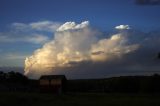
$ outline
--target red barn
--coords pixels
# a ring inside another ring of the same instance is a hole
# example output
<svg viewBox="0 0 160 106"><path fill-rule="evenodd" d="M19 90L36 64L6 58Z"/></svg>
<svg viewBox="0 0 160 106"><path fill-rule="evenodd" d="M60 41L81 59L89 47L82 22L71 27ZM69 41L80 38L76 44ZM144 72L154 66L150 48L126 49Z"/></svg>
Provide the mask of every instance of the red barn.
<svg viewBox="0 0 160 106"><path fill-rule="evenodd" d="M40 88L41 92L50 92L57 93L61 93L65 91L66 79L67 78L63 75L45 75L41 76L39 80Z"/></svg>

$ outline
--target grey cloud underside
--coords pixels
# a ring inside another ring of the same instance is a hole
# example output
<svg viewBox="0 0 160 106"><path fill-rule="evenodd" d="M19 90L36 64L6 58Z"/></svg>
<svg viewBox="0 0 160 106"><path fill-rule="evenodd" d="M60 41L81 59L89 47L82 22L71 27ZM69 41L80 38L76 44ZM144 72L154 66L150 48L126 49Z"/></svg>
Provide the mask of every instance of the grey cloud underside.
<svg viewBox="0 0 160 106"><path fill-rule="evenodd" d="M158 51L157 49L147 48L143 47L145 48L141 48L130 54L124 55L124 56L120 58L116 58L115 60L105 62L101 62L95 63L87 61L88 62L83 62L74 67L66 69L60 69L53 73L51 74L63 74L67 75L68 78L99 78L122 75L145 75L157 73L160 73L160 61L157 57L157 53ZM67 71L64 71L65 70Z"/></svg>

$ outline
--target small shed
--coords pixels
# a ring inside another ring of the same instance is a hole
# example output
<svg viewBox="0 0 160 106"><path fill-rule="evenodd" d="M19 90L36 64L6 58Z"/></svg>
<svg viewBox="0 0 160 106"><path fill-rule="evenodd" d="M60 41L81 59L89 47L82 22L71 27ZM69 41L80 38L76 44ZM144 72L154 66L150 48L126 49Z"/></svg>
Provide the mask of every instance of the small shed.
<svg viewBox="0 0 160 106"><path fill-rule="evenodd" d="M63 75L44 75L42 76L41 76L39 80L40 88L41 92L48 92L59 93L57 94L64 92L65 91L66 81L66 77Z"/></svg>

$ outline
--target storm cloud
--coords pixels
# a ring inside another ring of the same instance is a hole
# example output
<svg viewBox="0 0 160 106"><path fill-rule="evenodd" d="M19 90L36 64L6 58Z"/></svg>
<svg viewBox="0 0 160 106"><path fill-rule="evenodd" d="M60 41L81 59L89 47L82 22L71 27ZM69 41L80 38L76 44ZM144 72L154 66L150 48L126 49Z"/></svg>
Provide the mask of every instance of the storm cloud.
<svg viewBox="0 0 160 106"><path fill-rule="evenodd" d="M140 32L133 30L129 28L121 28L115 33L103 37L104 33L98 30L94 30L90 25L88 21L85 21L77 25L75 22L67 22L60 26L55 32L53 40L45 44L41 49L35 50L32 56L26 58L25 63L25 75L29 75L27 76L37 78L41 75L46 74L64 74L71 78L84 78L101 77L105 77L110 75L119 74L129 74L142 73L157 72L159 68L159 63L156 57L157 53L160 51L158 47L160 39L159 36L159 32L152 32L148 33ZM120 25L125 26L130 27L127 25Z"/></svg>
<svg viewBox="0 0 160 106"><path fill-rule="evenodd" d="M135 0L136 4L141 5L160 5L160 0L136 0L136 2Z"/></svg>

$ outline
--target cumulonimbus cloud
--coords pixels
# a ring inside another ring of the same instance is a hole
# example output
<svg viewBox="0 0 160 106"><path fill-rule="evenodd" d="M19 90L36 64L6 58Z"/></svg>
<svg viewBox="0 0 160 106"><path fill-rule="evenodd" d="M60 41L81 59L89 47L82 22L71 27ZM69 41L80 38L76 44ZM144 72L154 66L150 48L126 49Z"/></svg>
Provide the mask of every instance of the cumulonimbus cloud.
<svg viewBox="0 0 160 106"><path fill-rule="evenodd" d="M83 62L93 62L91 63L106 62L117 58L121 58L124 55L128 54L136 50L140 46L137 44L131 44L128 42L128 38L125 34L121 33L114 34L106 38L102 37L99 36L101 36L99 31L95 30L90 26L88 21L85 21L77 25L75 22L67 22L62 25L58 28L57 29L52 40L45 44L42 48L35 50L32 56L26 58L25 63L25 75L27 75L31 77L39 77L40 75L53 73L59 69L60 67L61 71L66 68L73 68ZM129 29L129 26L125 26L125 29Z"/></svg>

